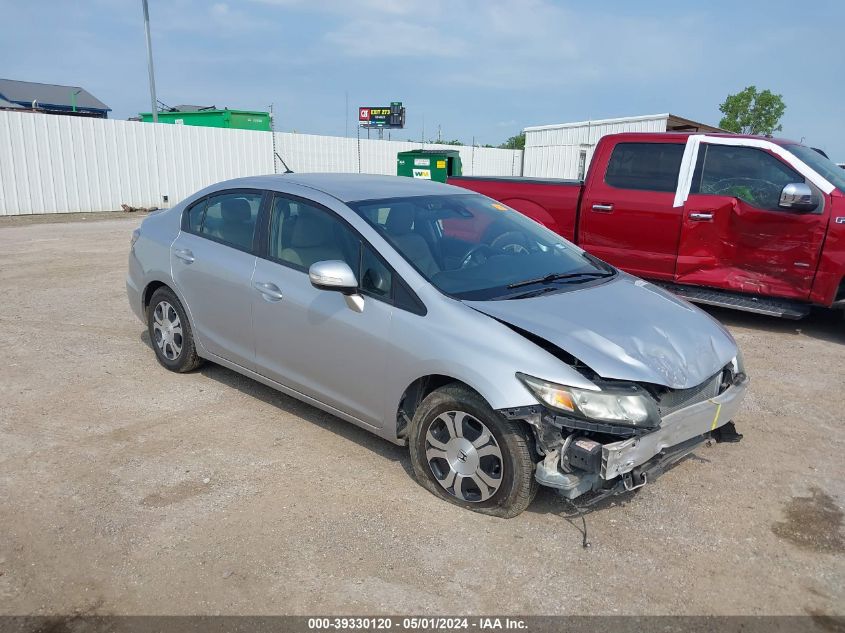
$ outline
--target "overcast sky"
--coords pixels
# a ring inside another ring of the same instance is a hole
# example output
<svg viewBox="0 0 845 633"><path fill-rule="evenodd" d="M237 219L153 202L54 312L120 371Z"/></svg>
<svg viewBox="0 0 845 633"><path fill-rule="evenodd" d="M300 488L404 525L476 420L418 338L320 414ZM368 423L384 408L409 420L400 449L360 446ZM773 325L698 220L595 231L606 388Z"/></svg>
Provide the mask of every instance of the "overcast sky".
<svg viewBox="0 0 845 633"><path fill-rule="evenodd" d="M444 138L497 144L526 126L664 112L718 125L718 107L726 95L751 84L782 94L787 105L781 135L825 149L836 160L845 162L845 0L684 2L656 0L588 2L557 2L550 0L352 0L149 0L158 96L166 104L192 103L262 110L275 102L278 130L341 135L354 135L357 106L403 101L407 108L407 129L393 133L393 139L420 138L424 121L426 138L435 138L439 124ZM83 86L112 108L111 118L125 118L150 109L141 0L0 0L4 36L0 40L0 77Z"/></svg>

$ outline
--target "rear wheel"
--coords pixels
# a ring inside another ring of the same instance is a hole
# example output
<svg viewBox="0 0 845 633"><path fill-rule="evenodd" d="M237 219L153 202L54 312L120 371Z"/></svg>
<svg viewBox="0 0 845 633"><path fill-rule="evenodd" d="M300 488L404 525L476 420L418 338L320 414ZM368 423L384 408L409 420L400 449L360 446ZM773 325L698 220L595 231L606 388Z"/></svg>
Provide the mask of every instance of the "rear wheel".
<svg viewBox="0 0 845 633"><path fill-rule="evenodd" d="M416 411L409 430L409 445L412 464L418 481L435 495L473 511L508 518L518 515L531 503L538 487L534 477L534 462L529 437L524 428L508 421L489 407L481 396L468 388L455 384L440 388L425 398Z"/></svg>
<svg viewBox="0 0 845 633"><path fill-rule="evenodd" d="M158 360L163 366L172 371L182 373L196 369L202 362L196 352L190 325L183 306L173 291L165 286L156 290L152 295L147 313L149 335Z"/></svg>

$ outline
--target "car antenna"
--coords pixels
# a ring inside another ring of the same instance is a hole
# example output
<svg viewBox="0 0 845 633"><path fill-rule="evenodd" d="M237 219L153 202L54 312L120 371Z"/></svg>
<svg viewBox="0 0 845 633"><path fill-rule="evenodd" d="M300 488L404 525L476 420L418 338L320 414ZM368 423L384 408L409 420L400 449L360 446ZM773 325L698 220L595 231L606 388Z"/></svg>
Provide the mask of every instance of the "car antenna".
<svg viewBox="0 0 845 633"><path fill-rule="evenodd" d="M285 172L283 173L289 174L294 173L287 165L278 152L274 152L275 155L279 160L285 168Z"/></svg>

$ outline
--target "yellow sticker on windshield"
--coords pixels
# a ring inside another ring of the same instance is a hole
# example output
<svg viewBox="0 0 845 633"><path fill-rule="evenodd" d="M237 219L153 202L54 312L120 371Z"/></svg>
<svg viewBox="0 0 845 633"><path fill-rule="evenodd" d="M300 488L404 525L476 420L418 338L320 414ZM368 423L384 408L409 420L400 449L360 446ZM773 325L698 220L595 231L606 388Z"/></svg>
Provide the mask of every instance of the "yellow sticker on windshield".
<svg viewBox="0 0 845 633"><path fill-rule="evenodd" d="M490 205L494 208L501 211L505 211L509 208L499 203L495 202Z"/></svg>

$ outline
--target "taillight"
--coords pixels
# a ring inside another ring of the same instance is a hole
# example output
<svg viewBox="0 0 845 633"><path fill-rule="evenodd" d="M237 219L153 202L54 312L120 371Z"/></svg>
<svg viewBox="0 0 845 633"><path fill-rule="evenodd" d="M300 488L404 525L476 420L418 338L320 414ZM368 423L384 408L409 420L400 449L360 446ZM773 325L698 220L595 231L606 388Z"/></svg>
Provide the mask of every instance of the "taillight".
<svg viewBox="0 0 845 633"><path fill-rule="evenodd" d="M140 230L138 229L134 229L131 235L130 244L130 249L134 248L134 246L138 240L140 236Z"/></svg>

